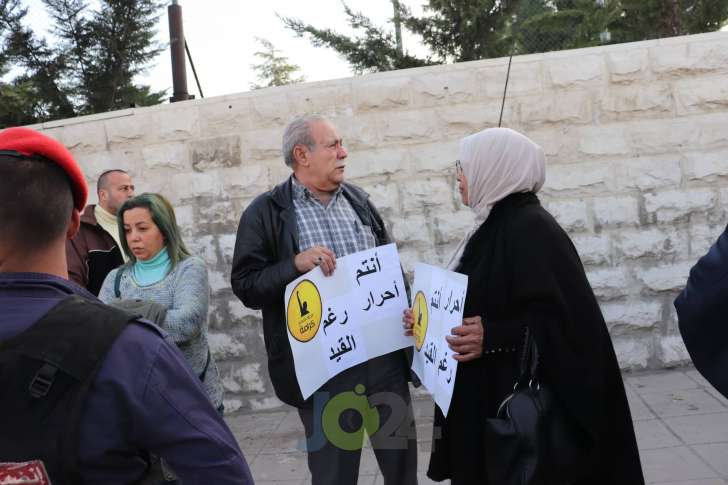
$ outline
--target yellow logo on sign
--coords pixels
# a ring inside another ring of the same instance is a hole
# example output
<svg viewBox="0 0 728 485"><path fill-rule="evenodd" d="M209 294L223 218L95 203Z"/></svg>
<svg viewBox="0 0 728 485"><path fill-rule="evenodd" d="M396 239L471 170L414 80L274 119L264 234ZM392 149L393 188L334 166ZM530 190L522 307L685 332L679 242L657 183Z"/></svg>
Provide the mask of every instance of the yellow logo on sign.
<svg viewBox="0 0 728 485"><path fill-rule="evenodd" d="M314 338L318 331L322 317L322 303L320 293L314 284L308 280L302 280L292 291L287 307L287 324L289 331L293 338L301 342L307 342Z"/></svg>
<svg viewBox="0 0 728 485"><path fill-rule="evenodd" d="M426 298L423 292L420 291L416 294L413 306L413 315L414 319L413 334L415 338L415 346L417 351L420 351L424 343L428 324L428 306Z"/></svg>

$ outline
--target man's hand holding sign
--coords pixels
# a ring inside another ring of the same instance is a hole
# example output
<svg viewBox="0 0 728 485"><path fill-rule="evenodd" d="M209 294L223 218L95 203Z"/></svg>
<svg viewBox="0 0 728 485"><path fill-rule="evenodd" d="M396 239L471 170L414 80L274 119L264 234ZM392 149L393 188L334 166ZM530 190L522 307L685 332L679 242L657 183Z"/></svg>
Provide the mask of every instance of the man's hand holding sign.
<svg viewBox="0 0 728 485"><path fill-rule="evenodd" d="M336 268L336 258L333 252L329 249L323 246L315 246L294 256L294 264L297 270L301 273L306 273L319 266L325 276L330 276Z"/></svg>

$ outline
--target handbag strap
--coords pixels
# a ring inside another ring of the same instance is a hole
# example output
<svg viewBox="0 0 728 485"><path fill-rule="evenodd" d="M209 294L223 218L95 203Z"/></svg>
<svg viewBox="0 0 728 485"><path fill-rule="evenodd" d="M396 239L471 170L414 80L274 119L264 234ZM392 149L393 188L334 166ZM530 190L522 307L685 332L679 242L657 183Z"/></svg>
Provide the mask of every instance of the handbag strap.
<svg viewBox="0 0 728 485"><path fill-rule="evenodd" d="M526 325L524 332L524 338L523 343L521 347L521 353L519 363L519 381L523 379L525 375L526 376L530 377L530 374L526 374L530 372L529 364L530 362L530 347L532 340L529 327Z"/></svg>
<svg viewBox="0 0 728 485"><path fill-rule="evenodd" d="M209 366L211 359L211 352L208 345L208 350L207 354L206 361L204 368L202 372L199 376L200 382L204 382Z"/></svg>
<svg viewBox="0 0 728 485"><path fill-rule="evenodd" d="M530 339L531 340L529 345L530 351L530 369L531 379L533 383L539 383L540 354L535 340L531 334Z"/></svg>
<svg viewBox="0 0 728 485"><path fill-rule="evenodd" d="M538 374L540 363L540 355L535 340L529 327L525 327L525 332L520 361L520 377L515 387L526 384L530 386L537 385L539 376Z"/></svg>
<svg viewBox="0 0 728 485"><path fill-rule="evenodd" d="M524 340L521 349L521 355L519 368L520 372L518 379L514 386L514 390L523 385L538 385L538 371L540 360L539 354L530 326L527 321L524 327ZM505 251L505 264L510 265L511 256L508 245ZM508 291L510 292L514 284L511 272L507 279ZM507 217L505 223L505 229L510 229L512 222L512 218Z"/></svg>

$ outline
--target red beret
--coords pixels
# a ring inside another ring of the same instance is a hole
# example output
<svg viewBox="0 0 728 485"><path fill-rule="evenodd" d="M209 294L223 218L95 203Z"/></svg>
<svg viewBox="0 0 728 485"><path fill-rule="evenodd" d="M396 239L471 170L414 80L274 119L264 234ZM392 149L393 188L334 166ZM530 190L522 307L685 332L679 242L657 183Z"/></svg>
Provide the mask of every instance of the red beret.
<svg viewBox="0 0 728 485"><path fill-rule="evenodd" d="M75 207L81 212L85 206L88 195L88 187L83 172L68 149L58 141L32 129L19 127L0 130L0 150L6 150L15 151L26 156L39 156L55 163L64 170L71 181Z"/></svg>

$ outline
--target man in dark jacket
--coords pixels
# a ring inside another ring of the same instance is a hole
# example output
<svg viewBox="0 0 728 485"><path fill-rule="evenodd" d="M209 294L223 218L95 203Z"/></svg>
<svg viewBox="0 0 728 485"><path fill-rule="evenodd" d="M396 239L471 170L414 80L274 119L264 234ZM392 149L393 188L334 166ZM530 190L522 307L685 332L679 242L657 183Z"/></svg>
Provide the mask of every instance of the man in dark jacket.
<svg viewBox="0 0 728 485"><path fill-rule="evenodd" d="M0 132L0 357L0 478L7 469L16 476L36 476L55 485L86 483L138 483L149 474L151 452L164 458L185 484L253 484L249 468L233 436L175 344L160 328L100 303L93 295L67 279L65 241L76 233L88 191L82 171L64 145L28 128L11 128Z"/></svg>
<svg viewBox="0 0 728 485"><path fill-rule="evenodd" d="M81 216L81 223L78 233L66 243L69 278L97 296L101 286L108 273L125 262L126 258L121 249L120 236L116 219L117 211L125 201L134 196L134 186L131 178L123 169L113 169L102 172L97 183L98 204L87 206Z"/></svg>
<svg viewBox="0 0 728 485"><path fill-rule="evenodd" d="M728 255L728 226L710 249L691 270L686 286L674 303L679 318L679 328L687 349L697 369L721 394L728 397L728 328L725 323L728 312Z"/></svg>
<svg viewBox="0 0 728 485"><path fill-rule="evenodd" d="M314 485L357 484L361 450L342 450L321 434L322 410L327 400L343 393L351 393L358 384L364 385L367 397L384 393L393 397L388 405L370 402L377 409L381 423L388 423L387 429L397 428L396 438L402 438L393 445L392 436L372 436L373 448L386 483L405 485L416 484L416 440L408 383L408 362L404 351L396 351L350 368L332 378L308 400L304 401L296 379L293 358L287 335L284 296L286 284L319 265L326 276L336 270L336 258L391 242L381 218L364 191L343 181L347 152L335 127L323 117L309 116L293 120L286 129L283 138L283 152L286 164L294 170L291 176L272 190L257 197L243 213L237 233L231 278L233 291L248 308L262 309L264 333L270 377L277 395L282 401L297 407L308 437L308 461ZM342 417L344 431L351 432L359 428L361 417L346 411ZM383 446L377 446L381 437Z"/></svg>

